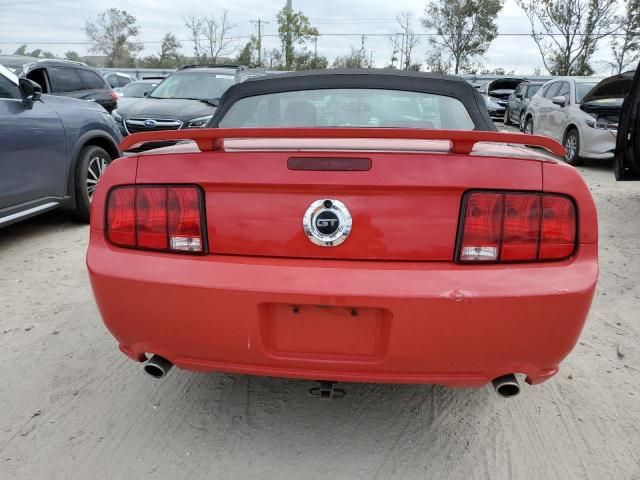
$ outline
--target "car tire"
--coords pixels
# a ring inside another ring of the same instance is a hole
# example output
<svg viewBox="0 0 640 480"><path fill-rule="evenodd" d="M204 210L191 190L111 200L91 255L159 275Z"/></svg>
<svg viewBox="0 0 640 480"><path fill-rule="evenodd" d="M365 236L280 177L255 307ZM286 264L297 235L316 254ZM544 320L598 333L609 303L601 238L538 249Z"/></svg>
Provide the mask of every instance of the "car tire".
<svg viewBox="0 0 640 480"><path fill-rule="evenodd" d="M524 128L523 129L523 133L531 135L533 135L533 119L532 117L528 117L525 122Z"/></svg>
<svg viewBox="0 0 640 480"><path fill-rule="evenodd" d="M97 146L93 145L89 145L82 148L77 159L75 173L75 201L76 207L74 213L76 218L83 222L89 223L91 199L96 186L97 182L112 159L108 152Z"/></svg>
<svg viewBox="0 0 640 480"><path fill-rule="evenodd" d="M521 132L524 131L524 111L520 113L518 124L518 127Z"/></svg>
<svg viewBox="0 0 640 480"><path fill-rule="evenodd" d="M573 166L582 165L583 162L579 155L580 140L578 130L573 128L568 130L565 136L563 144L565 148L566 152L565 157L565 162Z"/></svg>
<svg viewBox="0 0 640 480"><path fill-rule="evenodd" d="M511 123L509 108L507 107L505 110L503 122L506 126L512 125L512 121Z"/></svg>

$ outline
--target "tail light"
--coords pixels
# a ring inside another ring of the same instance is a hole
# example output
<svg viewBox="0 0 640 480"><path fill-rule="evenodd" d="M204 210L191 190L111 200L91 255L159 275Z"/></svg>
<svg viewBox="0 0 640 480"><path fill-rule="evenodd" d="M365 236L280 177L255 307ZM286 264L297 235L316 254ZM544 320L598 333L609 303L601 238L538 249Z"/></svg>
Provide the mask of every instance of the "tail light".
<svg viewBox="0 0 640 480"><path fill-rule="evenodd" d="M456 261L468 263L495 262L515 262L557 260L569 257L574 251L576 245L577 225L575 206L572 200L567 197L555 194L504 192L470 192L464 196Z"/></svg>
<svg viewBox="0 0 640 480"><path fill-rule="evenodd" d="M193 186L126 186L114 188L110 193L107 202L106 234L109 241L117 246L162 251L204 253L204 237L203 204L200 188Z"/></svg>

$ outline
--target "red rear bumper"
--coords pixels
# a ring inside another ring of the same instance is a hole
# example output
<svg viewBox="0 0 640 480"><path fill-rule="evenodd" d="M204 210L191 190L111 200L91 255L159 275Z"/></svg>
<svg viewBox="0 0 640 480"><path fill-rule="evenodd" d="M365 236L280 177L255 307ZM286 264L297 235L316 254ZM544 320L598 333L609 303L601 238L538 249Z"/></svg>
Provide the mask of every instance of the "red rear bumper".
<svg viewBox="0 0 640 480"><path fill-rule="evenodd" d="M597 277L597 245L581 245L576 257L564 262L499 266L467 266L444 263L401 263L279 259L213 255L205 257L122 250L106 244L102 230L92 230L87 260L93 290L105 324L119 342L121 350L133 359L142 360L145 352L159 354L184 369L323 380L398 383L433 383L462 386L479 386L505 373L526 373L529 383L540 383L557 372L558 366L575 345L588 313Z"/></svg>

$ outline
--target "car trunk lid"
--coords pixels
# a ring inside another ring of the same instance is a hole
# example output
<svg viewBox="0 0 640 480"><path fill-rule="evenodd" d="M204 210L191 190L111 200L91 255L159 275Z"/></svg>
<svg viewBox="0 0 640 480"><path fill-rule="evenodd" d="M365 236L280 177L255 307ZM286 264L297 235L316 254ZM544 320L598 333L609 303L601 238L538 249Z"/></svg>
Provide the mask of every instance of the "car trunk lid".
<svg viewBox="0 0 640 480"><path fill-rule="evenodd" d="M187 153L194 146L181 146L185 153L179 156L148 153L139 159L137 183L155 183L162 181L199 184L204 190L209 250L210 254L319 259L411 261L453 261L461 202L464 192L473 189L541 191L542 187L541 161L551 161L546 157L522 149L493 144L477 145L471 154L454 154L448 141L429 140L331 139L251 139L225 140L224 150ZM310 240L303 226L304 215L313 203L322 200L340 201L347 208L352 220L351 233L341 245L329 247L320 246ZM355 170L340 167L354 164L367 166ZM305 164L316 165L315 169L291 168Z"/></svg>

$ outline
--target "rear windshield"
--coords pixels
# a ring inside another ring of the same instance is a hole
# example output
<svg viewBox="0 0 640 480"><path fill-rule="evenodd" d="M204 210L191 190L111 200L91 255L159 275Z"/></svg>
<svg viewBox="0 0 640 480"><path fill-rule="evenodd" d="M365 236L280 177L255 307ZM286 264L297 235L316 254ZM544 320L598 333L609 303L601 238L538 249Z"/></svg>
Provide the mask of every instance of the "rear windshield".
<svg viewBox="0 0 640 480"><path fill-rule="evenodd" d="M409 91L374 89L321 89L273 93L244 98L233 104L220 121L220 127L232 128L245 127L377 127L468 130L474 129L474 124L463 103L455 98L439 95Z"/></svg>

